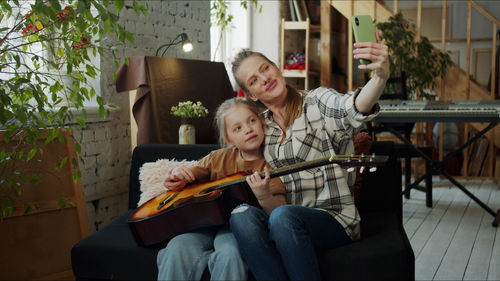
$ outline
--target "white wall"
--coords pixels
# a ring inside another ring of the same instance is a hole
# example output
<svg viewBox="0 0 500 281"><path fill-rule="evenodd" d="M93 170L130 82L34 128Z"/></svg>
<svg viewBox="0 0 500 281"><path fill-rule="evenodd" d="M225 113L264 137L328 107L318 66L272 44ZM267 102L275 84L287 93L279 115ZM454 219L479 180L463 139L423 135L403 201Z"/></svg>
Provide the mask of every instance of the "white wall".
<svg viewBox="0 0 500 281"><path fill-rule="evenodd" d="M266 55L269 59L277 64L279 63L279 53L280 35L279 31L280 25L280 1L272 0L266 1L259 1L259 5L262 5L262 12L260 13L253 8L250 19L251 23L250 48L254 51L260 52Z"/></svg>

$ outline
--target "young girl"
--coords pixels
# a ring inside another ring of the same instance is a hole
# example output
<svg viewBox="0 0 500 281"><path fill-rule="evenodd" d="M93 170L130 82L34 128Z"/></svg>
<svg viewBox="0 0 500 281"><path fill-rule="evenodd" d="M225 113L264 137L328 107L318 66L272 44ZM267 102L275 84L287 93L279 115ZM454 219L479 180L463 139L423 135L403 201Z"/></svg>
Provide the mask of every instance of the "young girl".
<svg viewBox="0 0 500 281"><path fill-rule="evenodd" d="M259 118L257 108L244 98L232 98L221 104L217 110L215 119L219 133L219 142L223 148L212 152L204 158L194 167L179 166L169 171L165 181L165 186L172 190L180 190L192 181L215 180L239 172L247 170L255 171L255 173L247 177L247 181L266 213L270 213L275 207L285 204L284 187L278 178L270 180L269 176L268 165L262 154L261 146L264 139L263 124ZM158 280L200 280L207 265L210 271L212 280L247 280L247 268L240 255L236 241L228 226L220 227L210 227L179 235L170 240L167 246L159 252L157 259L158 271ZM264 171L266 175L264 179L260 177L258 171Z"/></svg>

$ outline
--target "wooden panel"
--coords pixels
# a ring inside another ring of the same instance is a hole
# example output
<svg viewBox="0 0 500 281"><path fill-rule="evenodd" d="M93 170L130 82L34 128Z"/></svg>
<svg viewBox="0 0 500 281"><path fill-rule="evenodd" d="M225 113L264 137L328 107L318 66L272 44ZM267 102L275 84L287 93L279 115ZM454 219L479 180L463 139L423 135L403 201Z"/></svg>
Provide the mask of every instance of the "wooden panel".
<svg viewBox="0 0 500 281"><path fill-rule="evenodd" d="M283 76L286 78L306 78L307 74L308 73L304 70L289 69L285 69L284 71L283 69Z"/></svg>
<svg viewBox="0 0 500 281"><path fill-rule="evenodd" d="M404 196L403 198L405 206L403 216L403 220L404 228L409 239L412 241L417 231L422 227L423 229L423 223L427 220L428 216L430 221L431 212L434 209L428 207L421 202L425 202L425 193L411 189L411 199L406 199ZM442 203L438 206L442 206L443 199L441 198L443 193L444 188L434 188L433 191L433 205L435 209L438 202ZM422 233L417 234L422 236Z"/></svg>
<svg viewBox="0 0 500 281"><path fill-rule="evenodd" d="M321 11L321 31L320 35L321 41L320 68L320 86L331 87L331 75L332 69L331 65L332 57L332 50L331 46L332 42L332 8L330 4L326 1L321 1L320 7Z"/></svg>
<svg viewBox="0 0 500 281"><path fill-rule="evenodd" d="M353 55L348 53L348 20L340 14L338 10L332 9L332 36L333 52L332 56L335 60L336 64L332 66L332 88L333 88L340 92L347 92L347 72L348 56Z"/></svg>
<svg viewBox="0 0 500 281"><path fill-rule="evenodd" d="M438 201L433 202L433 207L430 212L425 214L425 217L422 218L422 222L410 240L416 259L417 259L424 248L427 242L432 235L434 231L441 221L446 211L450 206L454 196L453 190L449 189L444 189L440 198ZM435 189L435 183L433 183L433 189ZM425 200L420 201L424 204Z"/></svg>
<svg viewBox="0 0 500 281"><path fill-rule="evenodd" d="M424 192L412 190L410 199L403 199L403 215L404 227L415 254L416 280L499 280L500 274L500 247L498 242L500 238L500 231L491 225L493 217L465 195L461 190L455 187L447 180L434 177L434 208L425 207ZM490 180L459 180L465 187L494 210L498 210L500 206L500 191L497 184Z"/></svg>
<svg viewBox="0 0 500 281"><path fill-rule="evenodd" d="M491 246L492 252L489 263L488 280L500 280L500 243L497 242L500 241L500 230L497 229L495 236L495 243ZM495 188L490 197L490 202L492 202L492 207L496 210L500 210L500 190L496 184ZM487 218L489 223L491 216Z"/></svg>
<svg viewBox="0 0 500 281"><path fill-rule="evenodd" d="M429 7L425 8L422 8L421 33L421 35L426 37L430 40L436 40L441 39L442 27L443 23L442 18L442 7ZM400 9L405 19L406 19L411 23L417 25L417 8L413 8L409 9ZM445 33L445 38L449 39L450 35L449 16L446 20ZM448 6L445 13L450 16L450 10Z"/></svg>
<svg viewBox="0 0 500 281"><path fill-rule="evenodd" d="M498 93L498 89L496 89L498 82L499 77L498 76L497 69L499 68L498 63L499 63L496 58L496 53L492 52L491 63L491 85L490 94L493 99L497 99L495 98L499 96L495 94ZM497 26L494 22L493 26L492 43L492 50L493 48L494 50L497 45L497 39L496 34L497 30Z"/></svg>
<svg viewBox="0 0 500 281"><path fill-rule="evenodd" d="M470 199L463 193L457 193L452 203L455 208L449 208L442 217L437 226L426 243L416 260L415 275L415 280L431 280L439 268L440 263L448 248L465 210L470 201Z"/></svg>
<svg viewBox="0 0 500 281"><path fill-rule="evenodd" d="M285 29L290 30L304 30L308 29L311 31L315 32L319 32L321 28L320 27L319 25L309 25L309 21L305 20L307 21L284 21L284 23L283 25Z"/></svg>
<svg viewBox="0 0 500 281"><path fill-rule="evenodd" d="M43 278L47 276L67 275L71 268L70 250L73 245L89 234L88 223L81 181L73 181L72 176L74 171L70 161L73 156L77 160L73 142L67 134L67 144L54 141L45 147L43 156L22 165L18 164L19 170L24 171L31 171L41 175L40 182L33 184L22 184L23 194L15 203L17 210L16 215L0 220L0 263L2 267L0 274L0 279L19 280L27 280ZM69 158L67 163L59 170L54 170L54 164L65 156ZM61 210L58 206L58 202L62 197L68 202L74 203ZM34 212L23 214L24 209L27 204L34 204ZM0 146L9 148L14 146L12 141L7 147L3 142ZM7 193L6 189L2 188L1 198ZM16 147L16 151L27 148L22 146Z"/></svg>
<svg viewBox="0 0 500 281"><path fill-rule="evenodd" d="M491 224L491 215L483 211L479 214L476 214L476 220L481 222L478 232L475 236L475 242L473 246L463 279L466 280L487 280L488 273L488 269L490 262L490 257L492 257L493 245L495 245L495 231L491 231L494 229ZM485 202L495 210L495 204L499 207L495 200L495 194L494 190L498 187L492 182L486 182L481 187L482 190L489 190L490 192L487 196L483 196L481 200L486 199L482 202ZM476 205L472 207L475 209L480 208Z"/></svg>
<svg viewBox="0 0 500 281"><path fill-rule="evenodd" d="M449 54L450 58L455 65L459 65L459 59L460 55L459 57L460 52L459 50L455 50L453 51L449 51Z"/></svg>
<svg viewBox="0 0 500 281"><path fill-rule="evenodd" d="M284 42L284 38L285 34L284 25L285 20L286 19L282 18L280 24L280 63L280 69L283 73L285 62L285 52L284 48L285 48Z"/></svg>
<svg viewBox="0 0 500 281"><path fill-rule="evenodd" d="M337 0L333 1L329 3L345 17L349 19L353 14L357 15L366 14L372 14L373 5L372 1L363 1L341 0ZM387 21L389 17L393 14L389 8L378 1L376 3L375 22L383 22ZM354 5L353 10L351 10L351 5Z"/></svg>
<svg viewBox="0 0 500 281"><path fill-rule="evenodd" d="M466 61L466 67L465 72L466 70L466 85L465 90L466 94L465 99L468 100L470 99L470 69L471 41L471 24L472 26L471 17L471 12L472 10L470 1L468 1L467 25L467 34ZM467 131L467 124L466 126L466 133Z"/></svg>
<svg viewBox="0 0 500 281"><path fill-rule="evenodd" d="M438 269L434 278L441 280L458 280L462 278L469 261L469 257L475 242L477 233L479 229L481 222L478 218L482 217L485 212L480 206L471 202L467 207L463 215L460 220L458 227ZM491 191L483 188L472 187L471 190L481 201L486 202Z"/></svg>
<svg viewBox="0 0 500 281"><path fill-rule="evenodd" d="M497 25L500 25L500 21L492 15L490 14L483 8L475 2L471 1L469 1L469 4L479 11L480 13L493 23Z"/></svg>
<svg viewBox="0 0 500 281"><path fill-rule="evenodd" d="M1 228L0 237L2 245L2 253L0 256L0 262L4 268L0 274L2 279L18 279L29 280L34 278L38 278L58 272L62 272L71 269L70 256L70 248L81 239L79 227L79 223L75 208L61 211L58 210L8 219L1 223Z"/></svg>
<svg viewBox="0 0 500 281"><path fill-rule="evenodd" d="M488 85L488 80L490 75L491 67L491 62L492 52L491 48L478 48L473 50L473 71L472 75L476 82L485 87Z"/></svg>

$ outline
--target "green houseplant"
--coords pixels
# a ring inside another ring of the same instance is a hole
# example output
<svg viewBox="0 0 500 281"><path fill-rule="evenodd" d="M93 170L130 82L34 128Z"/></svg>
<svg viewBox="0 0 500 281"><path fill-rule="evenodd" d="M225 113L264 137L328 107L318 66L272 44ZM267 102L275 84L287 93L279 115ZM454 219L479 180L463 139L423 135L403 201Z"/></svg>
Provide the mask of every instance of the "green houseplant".
<svg viewBox="0 0 500 281"><path fill-rule="evenodd" d="M381 22L376 25L381 32L381 38L385 44L389 47L390 59L390 68L391 76L398 77L403 70L405 72L407 80L407 99L413 99L417 97L427 97L432 95L432 91L435 87L437 82L436 77L445 78L448 68L452 62L448 53L444 53L433 47L427 38L422 36L420 41L416 41L416 37L415 26L408 23L400 12L389 18L387 22Z"/></svg>
<svg viewBox="0 0 500 281"><path fill-rule="evenodd" d="M104 117L107 113L103 100L88 83L88 79L97 77L99 70L92 61L97 55L113 57L116 67L120 65L115 55L116 45L111 45L106 39L111 36L116 36L121 43L128 41L133 43L134 37L118 23L119 15L125 4L124 0L103 1L83 0L45 0L23 1L0 1L0 17L2 24L0 28L0 133L4 145L0 145L0 202L1 206L0 219L10 215L15 211L13 203L17 197L21 196L23 183L36 182L40 176L36 171L25 173L17 169L17 163L33 161L45 152L44 148L47 144L57 141L64 143L66 132L72 130L68 123L78 123L84 127L87 114L84 107L84 102L95 98L99 106L99 114ZM55 166L56 170L69 163L77 166L77 159L62 158ZM134 0L131 7L138 14L146 14L145 6ZM81 149L79 143L75 140L75 149L79 153ZM26 206L26 213L31 210L33 206ZM73 176L76 180L80 175L76 172ZM82 118L73 114L80 111ZM61 208L66 203L62 199Z"/></svg>

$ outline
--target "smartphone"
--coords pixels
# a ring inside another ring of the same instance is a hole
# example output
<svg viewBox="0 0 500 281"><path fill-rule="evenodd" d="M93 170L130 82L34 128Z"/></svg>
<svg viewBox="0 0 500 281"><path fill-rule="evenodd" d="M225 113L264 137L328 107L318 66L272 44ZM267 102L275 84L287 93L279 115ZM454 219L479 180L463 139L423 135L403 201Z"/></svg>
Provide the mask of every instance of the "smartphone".
<svg viewBox="0 0 500 281"><path fill-rule="evenodd" d="M357 15L351 17L352 27L353 27L354 37L356 42L377 42L376 38L375 31L372 19L370 15ZM360 59L360 64L368 64L372 61L364 59Z"/></svg>

